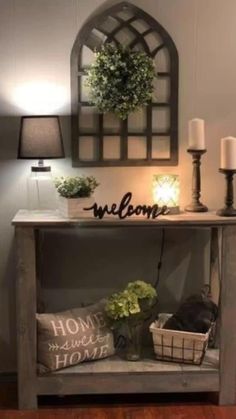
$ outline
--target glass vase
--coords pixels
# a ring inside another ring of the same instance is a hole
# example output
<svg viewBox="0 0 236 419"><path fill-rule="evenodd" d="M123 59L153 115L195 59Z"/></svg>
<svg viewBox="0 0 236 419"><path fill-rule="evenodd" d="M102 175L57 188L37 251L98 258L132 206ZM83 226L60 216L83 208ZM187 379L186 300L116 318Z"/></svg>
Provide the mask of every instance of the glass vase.
<svg viewBox="0 0 236 419"><path fill-rule="evenodd" d="M143 324L135 324L127 323L126 347L126 353L125 353L127 361L137 361L141 359L142 338Z"/></svg>

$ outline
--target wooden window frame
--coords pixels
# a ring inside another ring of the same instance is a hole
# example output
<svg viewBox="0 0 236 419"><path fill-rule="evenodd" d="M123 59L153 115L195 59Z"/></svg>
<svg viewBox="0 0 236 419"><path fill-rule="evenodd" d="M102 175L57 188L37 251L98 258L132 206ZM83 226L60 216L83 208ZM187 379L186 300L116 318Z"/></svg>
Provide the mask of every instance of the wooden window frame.
<svg viewBox="0 0 236 419"><path fill-rule="evenodd" d="M114 6L109 8L87 21L79 32L72 49L71 56L71 108L72 114L71 118L72 146L72 166L77 167L122 166L174 166L178 164L178 84L179 74L178 53L175 45L171 37L161 25L152 17L141 9L126 1L124 1ZM168 49L170 66L168 72L157 72L158 78L169 78L170 92L169 100L165 102L152 102L146 106L146 129L142 132L128 132L128 120L120 121L120 128L119 132L104 132L103 123L103 113L98 113L98 129L93 133L80 131L79 126L80 110L82 106L94 106L87 102L81 101L80 79L86 72L81 68L82 50L83 46L87 46L90 50L98 49L105 43L113 42L118 43L115 37L116 33L126 27L135 35L135 39L129 44L130 49L141 43L144 51L154 59L160 50L164 48ZM128 158L128 136L146 137L146 158L142 159L133 159ZM120 159L103 159L103 139L104 135L113 136L120 136ZM152 136L165 136L170 138L170 158L152 158ZM153 131L152 122L152 111L154 107L169 108L169 129L166 131ZM79 154L79 145L80 137L96 137L96 160L81 160ZM156 34L162 39L162 43L151 51L145 39L150 32ZM119 22L118 27L110 31L103 30L103 24L109 17ZM142 34L130 24L140 19L146 23L148 27ZM131 18L125 20L116 15L123 11L127 11L131 13ZM96 29L108 38L104 41L92 32Z"/></svg>

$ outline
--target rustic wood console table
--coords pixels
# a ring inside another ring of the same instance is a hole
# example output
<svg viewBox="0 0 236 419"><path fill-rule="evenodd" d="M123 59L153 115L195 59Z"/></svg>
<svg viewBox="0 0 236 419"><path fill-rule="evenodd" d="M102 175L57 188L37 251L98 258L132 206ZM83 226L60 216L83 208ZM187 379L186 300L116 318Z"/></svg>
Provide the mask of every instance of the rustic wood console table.
<svg viewBox="0 0 236 419"><path fill-rule="evenodd" d="M63 218L56 212L30 212L22 210L17 213L12 222L16 232L18 259L17 304L18 364L18 386L19 408L24 409L37 408L37 395L96 394L183 392L219 392L219 404L230 405L236 403L236 218L217 217L214 213L192 214L183 214L168 216L162 216L154 221L141 219L119 220L109 218L104 220L82 219L73 221ZM36 260L37 254L36 250L37 232L44 228L68 228L75 227L79 229L89 227L96 229L100 227L122 227L127 226L132 227L145 226L151 229L162 228L211 228L212 236L211 269L211 276L213 280L220 275L221 283L220 304L221 308L220 319L220 350L208 350L203 365L197 366L160 362L150 359L145 359L139 362L130 362L114 357L96 362L88 362L45 376L37 376L36 367L36 321L35 316L37 304L36 279L37 275ZM214 356L216 352L220 354L218 358Z"/></svg>

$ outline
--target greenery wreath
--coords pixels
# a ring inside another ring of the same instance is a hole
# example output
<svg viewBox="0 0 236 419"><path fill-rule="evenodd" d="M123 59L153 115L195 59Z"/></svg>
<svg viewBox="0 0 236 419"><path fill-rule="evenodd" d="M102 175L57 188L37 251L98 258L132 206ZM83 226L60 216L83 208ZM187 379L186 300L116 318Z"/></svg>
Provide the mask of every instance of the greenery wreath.
<svg viewBox="0 0 236 419"><path fill-rule="evenodd" d="M125 47L121 46L116 47L111 44L105 44L99 52L95 52L95 61L87 71L87 76L86 84L89 89L90 100L98 109L101 113L112 112L123 120L127 118L128 114L137 110L141 107L148 104L151 99L153 90L153 80L155 76L155 70L153 61L145 52L133 51Z"/></svg>

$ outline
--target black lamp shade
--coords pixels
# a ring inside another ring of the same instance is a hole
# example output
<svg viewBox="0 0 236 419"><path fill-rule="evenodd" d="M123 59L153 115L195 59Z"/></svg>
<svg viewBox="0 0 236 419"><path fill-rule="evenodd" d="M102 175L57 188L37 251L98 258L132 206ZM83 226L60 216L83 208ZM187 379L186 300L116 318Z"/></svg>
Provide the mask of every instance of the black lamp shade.
<svg viewBox="0 0 236 419"><path fill-rule="evenodd" d="M44 115L46 116L25 116L21 118L20 136L19 140L18 159L49 159L64 158L64 150L59 119L59 116Z"/></svg>

